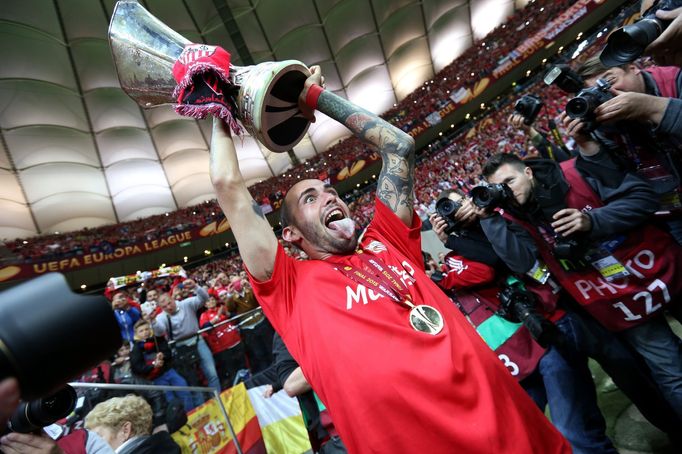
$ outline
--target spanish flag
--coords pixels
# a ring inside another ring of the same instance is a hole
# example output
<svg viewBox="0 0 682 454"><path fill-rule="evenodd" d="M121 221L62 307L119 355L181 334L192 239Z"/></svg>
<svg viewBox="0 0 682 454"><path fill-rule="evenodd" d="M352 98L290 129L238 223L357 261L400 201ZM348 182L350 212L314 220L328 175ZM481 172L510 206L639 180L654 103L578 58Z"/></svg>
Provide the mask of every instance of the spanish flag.
<svg viewBox="0 0 682 454"><path fill-rule="evenodd" d="M211 399L191 412L188 416L188 424L171 435L181 448L183 453L192 454L232 454L237 452L224 416L215 400ZM257 417L246 390L244 383L240 384L222 392L221 399L228 413L232 426L242 450L246 454L263 454L267 453Z"/></svg>

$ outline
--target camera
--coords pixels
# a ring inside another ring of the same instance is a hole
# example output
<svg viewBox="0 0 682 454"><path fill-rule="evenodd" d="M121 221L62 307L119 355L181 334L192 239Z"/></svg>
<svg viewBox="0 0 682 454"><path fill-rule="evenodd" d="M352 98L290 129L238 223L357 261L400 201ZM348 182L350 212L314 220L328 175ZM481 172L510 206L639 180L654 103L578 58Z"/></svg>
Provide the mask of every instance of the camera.
<svg viewBox="0 0 682 454"><path fill-rule="evenodd" d="M586 252L586 248L583 243L573 238L556 237L553 252L554 256L559 259L578 260L582 259Z"/></svg>
<svg viewBox="0 0 682 454"><path fill-rule="evenodd" d="M7 425L8 431L23 433L30 433L53 423L68 416L76 407L77 394L71 386L67 385L58 391L46 397L27 402L22 402L10 418Z"/></svg>
<svg viewBox="0 0 682 454"><path fill-rule="evenodd" d="M516 101L514 108L515 111L524 117L524 124L531 125L537 117L544 104L540 98L534 95L526 94Z"/></svg>
<svg viewBox="0 0 682 454"><path fill-rule="evenodd" d="M598 79L595 86L581 90L576 96L568 101L565 108L566 113L570 118L583 120L583 132L588 133L592 132L597 128L598 124L595 119L594 110L600 105L613 98L613 94L609 90L611 86L608 81L602 79Z"/></svg>
<svg viewBox="0 0 682 454"><path fill-rule="evenodd" d="M648 45L658 38L663 31L667 28L671 21L662 20L656 17L657 10L671 10L676 8L682 6L682 0L659 0L646 11L642 14L642 18L638 22L621 28L615 31L610 35L606 46L600 55L600 59L603 64L608 67L618 66L632 62L642 54Z"/></svg>
<svg viewBox="0 0 682 454"><path fill-rule="evenodd" d="M456 202L446 197L442 197L437 201L435 209L437 214L446 221L447 225L446 229L444 231L447 235L459 229L462 225L459 221L455 220L455 215L462 206L461 202Z"/></svg>
<svg viewBox="0 0 682 454"><path fill-rule="evenodd" d="M557 344L560 340L561 334L556 326L549 320L538 313L536 309L536 303L534 295L526 289L523 283L511 275L506 281L499 294L500 308L497 314L513 323L521 323L527 328L531 335L542 347L546 348L552 344Z"/></svg>
<svg viewBox="0 0 682 454"><path fill-rule="evenodd" d="M70 289L63 275L56 273L49 273L13 287L0 293L0 380L9 377L17 377L23 400L37 399L55 392L63 387L65 383L113 355L122 344L120 329L110 306L103 296L76 295Z"/></svg>
<svg viewBox="0 0 682 454"><path fill-rule="evenodd" d="M515 200L513 194L510 188L506 184L502 183L500 184L488 184L474 187L470 192L470 196L472 197L472 201L477 207L491 210L500 206L511 200Z"/></svg>
<svg viewBox="0 0 682 454"><path fill-rule="evenodd" d="M573 94L578 92L584 88L584 81L582 77L565 64L559 64L551 68L545 75L543 80L546 85L551 85L553 84L566 93Z"/></svg>

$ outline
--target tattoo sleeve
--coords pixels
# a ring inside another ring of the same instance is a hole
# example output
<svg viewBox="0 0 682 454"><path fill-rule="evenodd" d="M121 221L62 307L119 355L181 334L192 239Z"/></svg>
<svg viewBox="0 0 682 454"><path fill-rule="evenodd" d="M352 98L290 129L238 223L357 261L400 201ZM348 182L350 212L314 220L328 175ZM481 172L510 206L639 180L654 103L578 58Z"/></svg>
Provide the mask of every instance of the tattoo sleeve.
<svg viewBox="0 0 682 454"><path fill-rule="evenodd" d="M383 164L378 180L377 197L407 223L411 222L413 202L413 182L415 162L414 155L414 141L410 136L379 117L328 91L323 91L318 100L318 110L343 124L351 130L359 139L376 147L381 155Z"/></svg>

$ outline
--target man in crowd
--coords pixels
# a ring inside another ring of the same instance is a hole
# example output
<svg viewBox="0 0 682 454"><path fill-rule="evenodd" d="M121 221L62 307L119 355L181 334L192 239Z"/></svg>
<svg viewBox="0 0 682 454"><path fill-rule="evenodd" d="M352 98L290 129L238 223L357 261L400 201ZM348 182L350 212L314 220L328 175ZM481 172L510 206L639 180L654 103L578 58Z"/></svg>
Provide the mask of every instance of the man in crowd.
<svg viewBox="0 0 682 454"><path fill-rule="evenodd" d="M219 120L214 121L209 172L220 204L232 228L259 302L326 407L350 452L373 452L568 453L570 446L518 386L500 362L437 286L424 274L420 240L421 221L413 214L414 141L406 134L371 113L323 89L319 67L313 67L299 98L299 106L309 119L315 108L348 127L356 136L377 148L384 162L378 180L376 211L372 222L359 245L349 210L333 188L318 180L303 180L288 191L281 209L284 239L304 250L310 260L300 261L287 257L262 212L247 190L228 128Z"/></svg>
<svg viewBox="0 0 682 454"><path fill-rule="evenodd" d="M250 314L239 320L240 331L248 358L251 372L255 374L267 368L272 362L272 339L273 331L270 324L261 312ZM259 305L251 287L246 280L234 274L230 280L231 297L228 306L230 312L239 315L257 309Z"/></svg>
<svg viewBox="0 0 682 454"><path fill-rule="evenodd" d="M682 252L670 235L648 223L648 218L657 207L655 193L648 184L633 174L621 172L602 152L591 159L582 156L559 165L547 160L522 161L514 155L498 154L485 164L483 174L490 183L508 185L510 199L504 204L506 217L523 227L533 237L534 242L515 234L498 212L480 209L481 224L488 238L499 238L493 245L497 254L507 263L515 263L515 272L528 273L538 279L547 279L550 274L580 305L609 330L619 332L644 358L659 388L678 416L682 417L682 346L663 316L663 311L677 302L682 289Z"/></svg>
<svg viewBox="0 0 682 454"><path fill-rule="evenodd" d="M208 293L191 279L186 279L182 287L197 291L195 296L188 297L176 302L167 292L159 296L158 306L164 311L153 320L153 330L155 335L160 336L165 334L170 341L175 341L177 347L196 348L200 359L201 368L208 382L208 386L220 391L220 381L218 377L214 360L210 349L202 337L197 334L199 323L197 312L205 303L208 299Z"/></svg>
<svg viewBox="0 0 682 454"><path fill-rule="evenodd" d="M616 96L600 105L595 110L596 121L600 123L627 120L645 124L653 128L653 133L682 140L682 79L679 67L652 66L642 69L632 63L610 68L604 66L597 57L591 57L576 70L583 78L587 87L595 86L598 79L605 79L611 86L611 90Z"/></svg>
<svg viewBox="0 0 682 454"><path fill-rule="evenodd" d="M132 345L134 337L134 324L140 319L141 315L140 309L130 304L127 292L120 290L115 292L112 299L112 308L121 331L121 335L122 339Z"/></svg>
<svg viewBox="0 0 682 454"><path fill-rule="evenodd" d="M642 178L651 183L659 198L661 211L672 214L665 219L670 232L678 243L682 244L682 221L680 215L682 185L680 179L682 168L680 153L682 149L682 73L679 68L651 66L642 70L632 63L607 69L596 56L584 62L576 71L583 77L587 86L594 87L599 79L605 80L611 85L610 89L615 96L594 109L595 122L599 126L590 134L586 134L585 124L582 118L570 119L564 115L563 122L569 136L573 137L581 154L589 160L602 151L608 152L610 156L622 169L635 172Z"/></svg>

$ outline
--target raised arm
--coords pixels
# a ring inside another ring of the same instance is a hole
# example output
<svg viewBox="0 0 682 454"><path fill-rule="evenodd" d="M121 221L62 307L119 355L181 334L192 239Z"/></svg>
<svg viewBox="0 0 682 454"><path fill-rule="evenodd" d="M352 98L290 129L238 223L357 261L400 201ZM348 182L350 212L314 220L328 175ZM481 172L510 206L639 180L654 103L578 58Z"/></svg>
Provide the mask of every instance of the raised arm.
<svg viewBox="0 0 682 454"><path fill-rule="evenodd" d="M378 150L382 158L383 164L378 180L377 193L378 198L400 218L406 225L411 225L413 212L414 149L414 141L412 137L374 114L329 91L322 91L319 96L316 108L330 117L346 126L361 140L375 146ZM308 78L301 98L306 99L313 78ZM311 71L315 76L319 71L319 67L311 67Z"/></svg>
<svg viewBox="0 0 682 454"><path fill-rule="evenodd" d="M266 280L272 275L277 248L277 239L260 207L250 194L240 171L236 152L229 128L220 120L214 119L210 155L210 177L215 190L219 204L224 213L236 239L241 257L252 276L259 280Z"/></svg>

